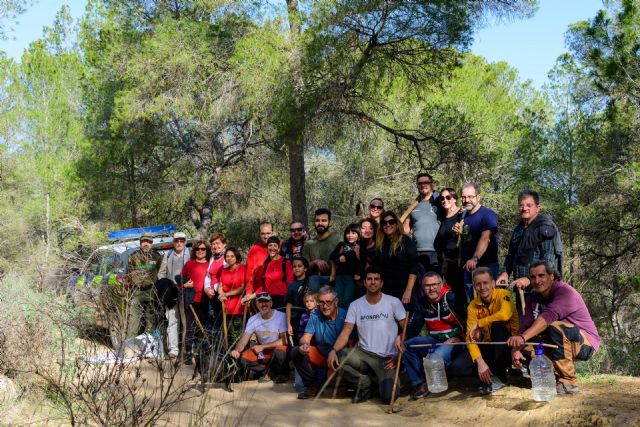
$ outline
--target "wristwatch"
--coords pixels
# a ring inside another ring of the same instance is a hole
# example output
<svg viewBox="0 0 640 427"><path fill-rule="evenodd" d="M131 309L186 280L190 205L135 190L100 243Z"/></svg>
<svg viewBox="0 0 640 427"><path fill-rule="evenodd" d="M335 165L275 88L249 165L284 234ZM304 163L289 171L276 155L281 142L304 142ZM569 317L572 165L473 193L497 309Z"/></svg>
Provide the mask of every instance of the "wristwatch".
<svg viewBox="0 0 640 427"><path fill-rule="evenodd" d="M471 258L471 260L478 261L479 259L479 257L475 255L474 254Z"/></svg>

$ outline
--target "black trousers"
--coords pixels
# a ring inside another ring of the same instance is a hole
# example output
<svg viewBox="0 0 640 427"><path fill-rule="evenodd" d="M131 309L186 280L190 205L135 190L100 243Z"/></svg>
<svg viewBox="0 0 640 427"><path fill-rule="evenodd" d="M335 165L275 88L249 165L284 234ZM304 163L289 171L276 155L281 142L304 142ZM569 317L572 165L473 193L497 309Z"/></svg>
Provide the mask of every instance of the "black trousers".
<svg viewBox="0 0 640 427"><path fill-rule="evenodd" d="M193 313L189 307L186 307L185 312L186 320L187 324L185 344L185 357L191 357L193 349L197 344L198 339L202 337L202 333L199 326L198 326ZM200 302L193 302L189 305L194 309L199 320L203 327L206 327L209 309L209 300L204 296Z"/></svg>
<svg viewBox="0 0 640 427"><path fill-rule="evenodd" d="M507 369L511 364L511 354L510 347L503 345L479 345L482 357L489 367L492 373L500 378L504 382L506 382L506 375ZM500 322L494 322L491 326L491 341L505 342L511 335L510 331L504 323Z"/></svg>

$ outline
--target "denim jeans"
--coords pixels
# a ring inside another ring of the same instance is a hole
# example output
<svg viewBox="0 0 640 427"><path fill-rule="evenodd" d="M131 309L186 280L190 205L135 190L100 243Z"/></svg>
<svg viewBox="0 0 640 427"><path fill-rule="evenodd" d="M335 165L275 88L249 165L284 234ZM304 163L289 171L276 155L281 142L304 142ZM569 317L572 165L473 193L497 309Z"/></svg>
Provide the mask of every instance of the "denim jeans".
<svg viewBox="0 0 640 427"><path fill-rule="evenodd" d="M417 336L406 341L404 356L405 368L411 385L417 385L425 382L425 375L423 367L423 358L427 356L430 347L412 347L412 345L421 344L438 344L441 342L430 336ZM449 368L454 358L462 351L466 351L466 346L438 345L434 351L444 359L445 368Z"/></svg>

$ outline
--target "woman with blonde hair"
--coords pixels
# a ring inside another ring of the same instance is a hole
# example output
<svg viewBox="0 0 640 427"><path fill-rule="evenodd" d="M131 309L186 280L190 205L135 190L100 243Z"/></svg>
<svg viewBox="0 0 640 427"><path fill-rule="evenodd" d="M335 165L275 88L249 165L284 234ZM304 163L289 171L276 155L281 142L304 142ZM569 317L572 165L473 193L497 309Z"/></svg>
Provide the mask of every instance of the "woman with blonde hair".
<svg viewBox="0 0 640 427"><path fill-rule="evenodd" d="M409 237L403 234L401 221L394 211L385 211L381 216L380 226L376 235L376 246L377 252L375 263L381 270L383 282L383 293L399 298L406 306L411 301L414 287L419 269L419 263L416 245Z"/></svg>

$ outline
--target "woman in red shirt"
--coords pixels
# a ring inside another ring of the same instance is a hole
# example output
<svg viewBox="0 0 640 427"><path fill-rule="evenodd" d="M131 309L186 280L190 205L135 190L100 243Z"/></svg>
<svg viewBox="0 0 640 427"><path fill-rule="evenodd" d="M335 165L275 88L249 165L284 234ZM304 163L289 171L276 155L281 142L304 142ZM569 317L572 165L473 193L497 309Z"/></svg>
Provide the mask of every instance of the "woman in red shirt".
<svg viewBox="0 0 640 427"><path fill-rule="evenodd" d="M226 250L225 258L226 264L223 268L219 269L217 275L217 291L219 301L224 302L226 315L230 316L229 323L231 327L230 331L233 335L236 330L242 327L242 323L243 307L241 302L241 298L246 288L245 281L245 272L246 268L242 261L240 252L237 248L231 247Z"/></svg>
<svg viewBox="0 0 640 427"><path fill-rule="evenodd" d="M209 300L208 296L204 291L205 282L209 267L209 261L211 257L211 249L209 243L205 240L198 240L192 244L191 258L184 266L181 272L182 276L188 279L183 285L185 312L187 324L185 352L183 356L184 363L187 365L192 365L192 351L195 344L197 327L193 313L189 306L193 307L200 322L204 325L207 323Z"/></svg>
<svg viewBox="0 0 640 427"><path fill-rule="evenodd" d="M213 295L217 292L218 281L217 280L218 272L222 269L225 262L225 257L227 242L226 237L221 233L214 233L209 237L209 242L211 246L212 256L211 256L209 272L211 279L211 286L212 290L207 292L207 295L211 298L210 317L214 317L214 324L220 328L222 324L222 306L220 300Z"/></svg>
<svg viewBox="0 0 640 427"><path fill-rule="evenodd" d="M244 297L244 300L249 300L255 298L256 293L263 292L267 292L271 295L274 309L279 308L284 308L286 305L285 297L288 283L292 282L294 278L293 276L292 265L290 261L283 258L280 254L280 239L275 236L271 236L267 241L267 249L269 257L265 261L263 267L258 269L254 283L254 293Z"/></svg>

